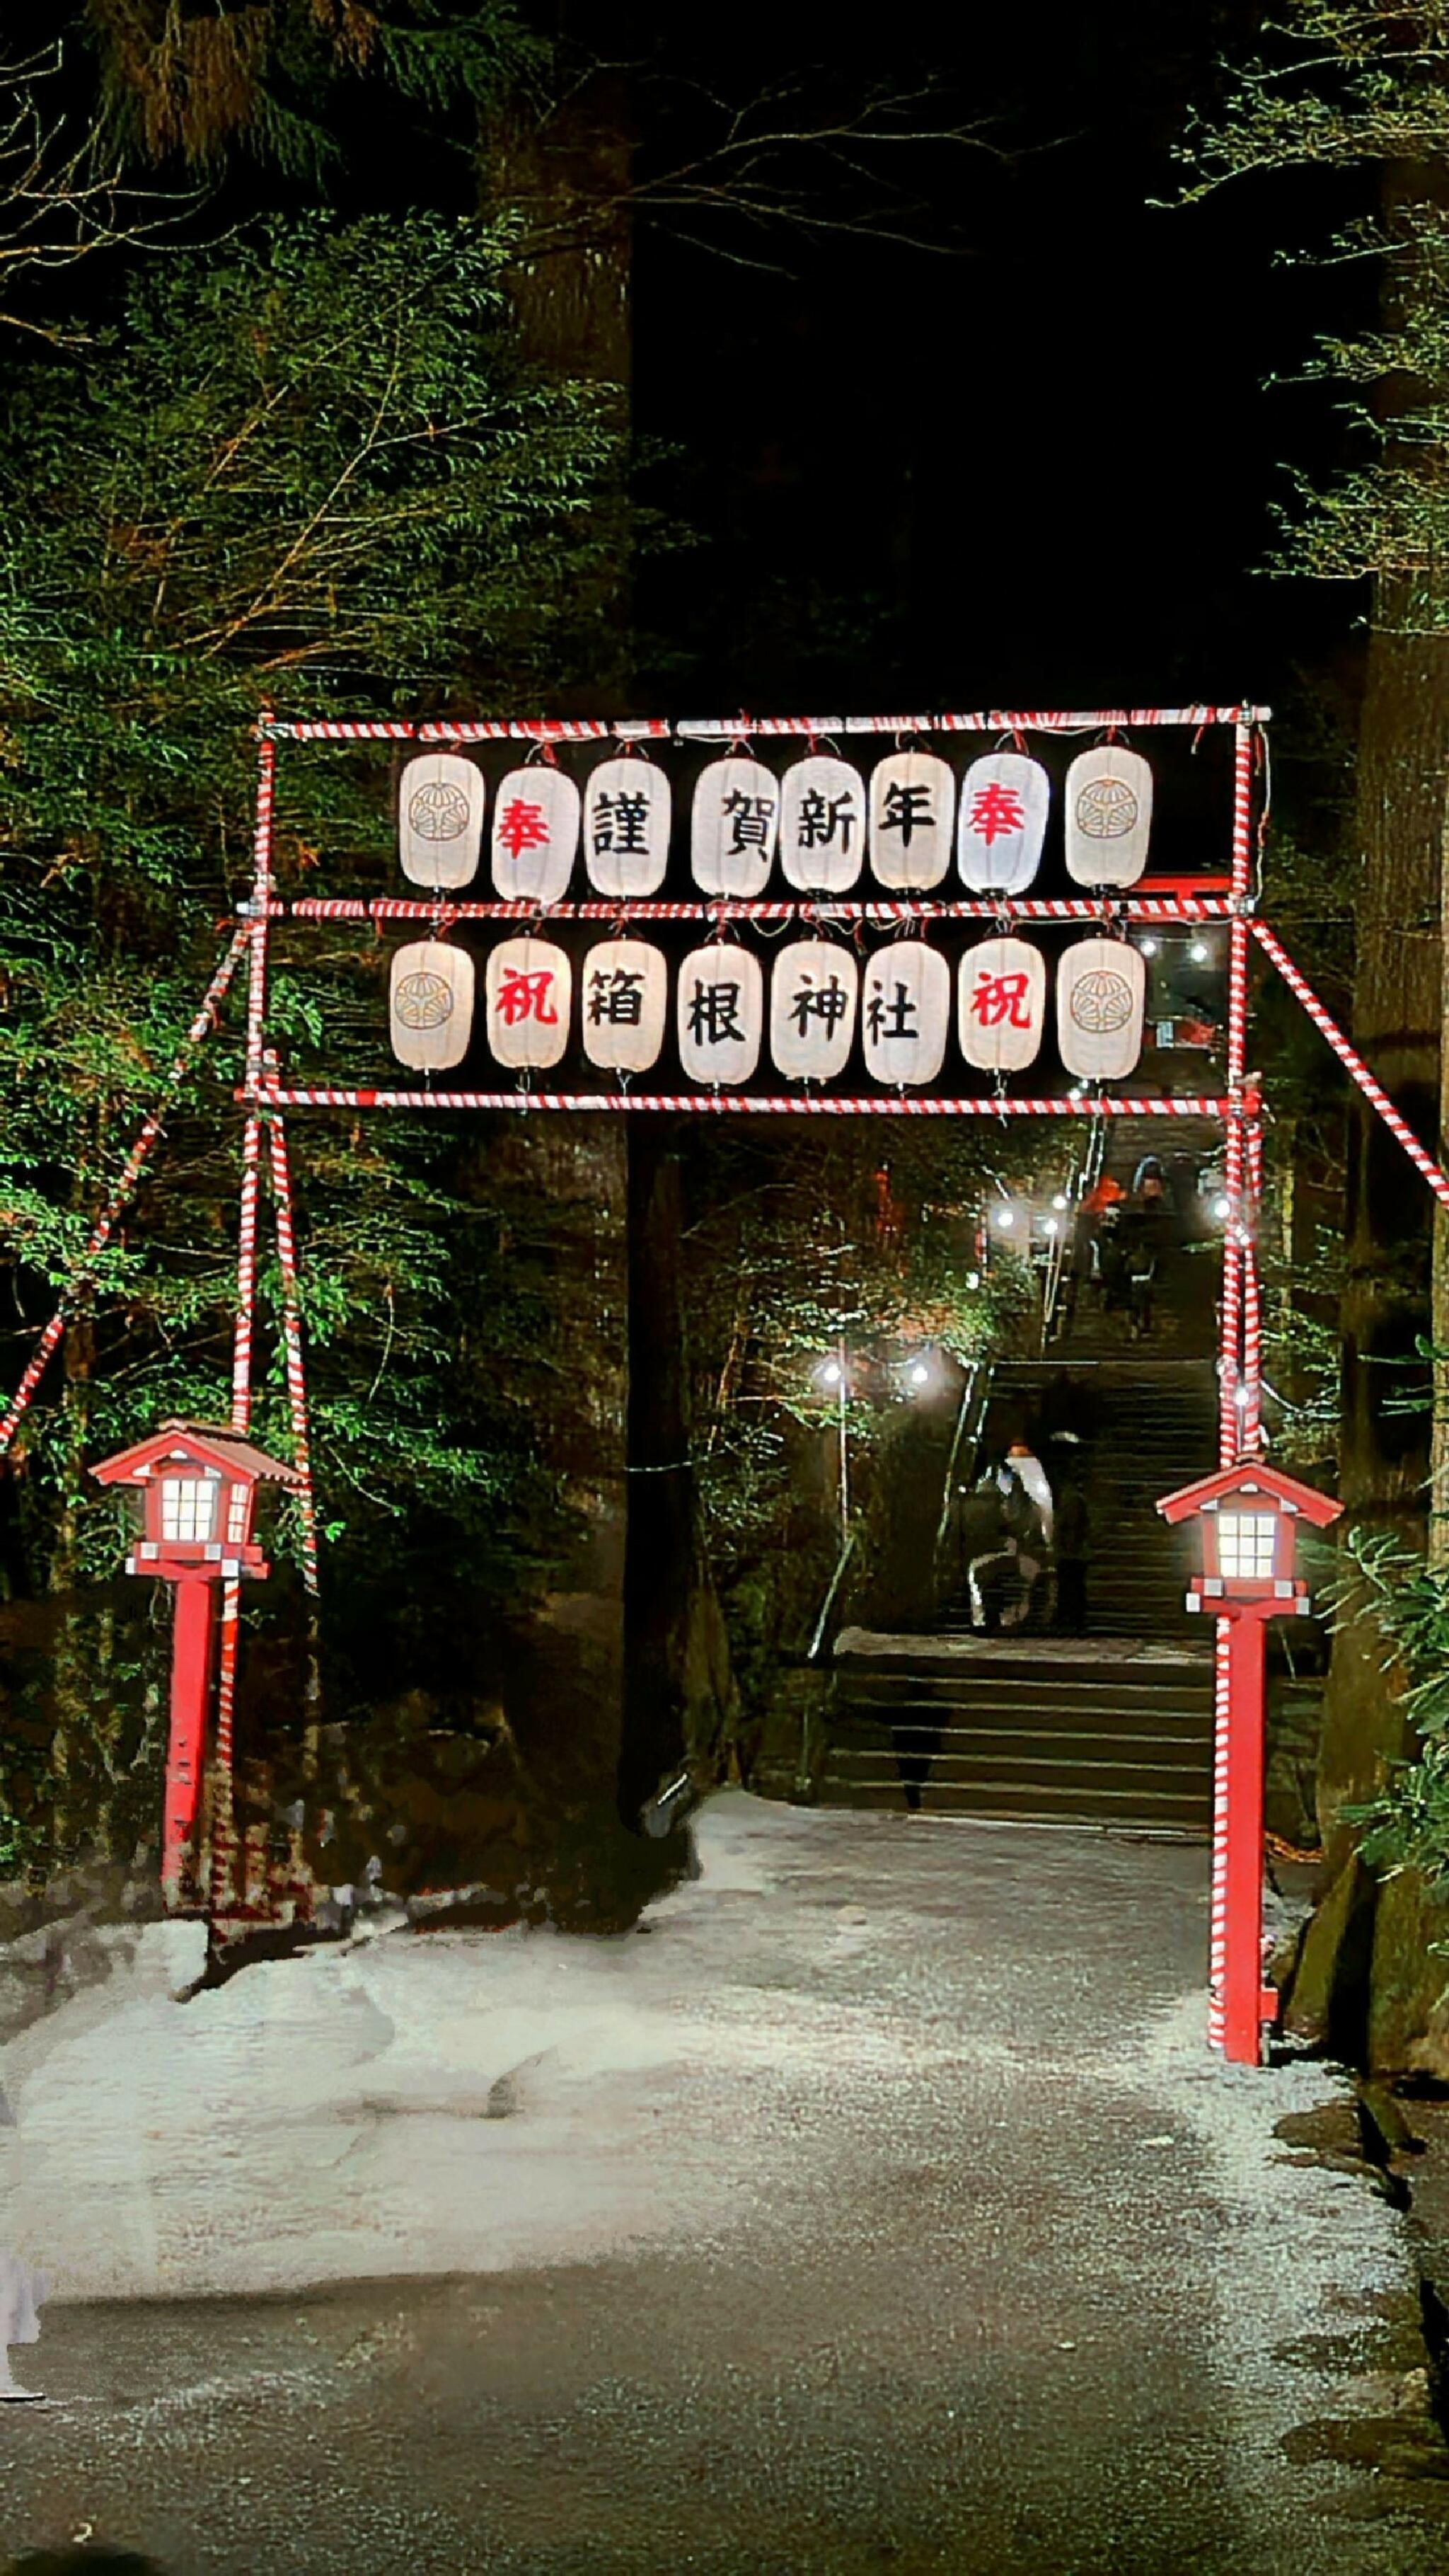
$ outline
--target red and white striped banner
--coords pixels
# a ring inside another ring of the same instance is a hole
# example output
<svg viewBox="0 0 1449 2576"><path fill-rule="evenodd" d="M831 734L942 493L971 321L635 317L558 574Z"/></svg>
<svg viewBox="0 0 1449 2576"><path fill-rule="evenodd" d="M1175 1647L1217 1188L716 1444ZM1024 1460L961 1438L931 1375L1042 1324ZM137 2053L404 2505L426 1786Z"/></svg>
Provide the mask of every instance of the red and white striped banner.
<svg viewBox="0 0 1449 2576"><path fill-rule="evenodd" d="M1123 708L1073 711L994 710L861 716L727 716L692 719L440 719L422 723L373 718L289 721L264 718L257 728L262 739L333 742L512 740L575 742L606 739L705 741L924 733L1063 733L1108 728L1258 726L1269 720L1268 707L1198 705L1179 708Z"/></svg>
<svg viewBox="0 0 1449 2576"><path fill-rule="evenodd" d="M1079 922L1086 921L1202 922L1231 917L1234 907L1225 897L1131 897L1111 903L1081 899L968 899L957 902L906 900L779 901L731 899L703 902L617 899L558 903L543 907L529 901L424 901L413 898L303 898L269 903L270 917L317 921L354 920L419 920L445 925L468 920L702 922L725 921L860 921L868 926L970 919Z"/></svg>
<svg viewBox="0 0 1449 2576"><path fill-rule="evenodd" d="M254 1095L236 1095L264 1112L298 1107L422 1111L463 1110L624 1114L695 1113L710 1116L885 1116L1009 1118L1055 1116L1091 1118L1105 1116L1225 1119L1233 1106L1227 1099L1195 1096L1145 1098L1108 1096L1025 1098L1010 1095L951 1099L908 1095L750 1095L727 1091L670 1095L649 1093L453 1092L297 1085L264 1088Z"/></svg>

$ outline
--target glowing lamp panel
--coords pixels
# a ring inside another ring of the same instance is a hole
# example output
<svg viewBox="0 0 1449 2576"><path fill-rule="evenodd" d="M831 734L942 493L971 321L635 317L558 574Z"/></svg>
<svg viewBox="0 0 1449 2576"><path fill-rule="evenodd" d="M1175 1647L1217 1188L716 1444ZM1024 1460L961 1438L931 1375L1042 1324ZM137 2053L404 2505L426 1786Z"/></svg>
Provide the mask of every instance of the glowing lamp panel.
<svg viewBox="0 0 1449 2576"><path fill-rule="evenodd" d="M1217 1515L1218 1571L1224 1579L1270 1580L1275 1576L1276 1568L1278 1515L1273 1512L1231 1510Z"/></svg>
<svg viewBox="0 0 1449 2576"><path fill-rule="evenodd" d="M215 1479L197 1475L166 1475L161 1481L161 1535L164 1541L180 1544L207 1543L216 1535L218 1485Z"/></svg>

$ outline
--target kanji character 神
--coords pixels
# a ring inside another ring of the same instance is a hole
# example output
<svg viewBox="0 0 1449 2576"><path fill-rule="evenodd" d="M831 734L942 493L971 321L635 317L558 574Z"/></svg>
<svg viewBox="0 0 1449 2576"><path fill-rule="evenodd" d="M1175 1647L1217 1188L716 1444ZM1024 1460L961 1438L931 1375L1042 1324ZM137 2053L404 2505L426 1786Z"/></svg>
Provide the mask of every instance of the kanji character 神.
<svg viewBox="0 0 1449 2576"><path fill-rule="evenodd" d="M984 1027L994 1028L1005 1025L1029 1031L1032 1023L1027 1001L1030 978L1026 971L992 976L983 970L971 998L971 1013Z"/></svg>
<svg viewBox="0 0 1449 2576"><path fill-rule="evenodd" d="M609 974L597 969L592 972L589 982L588 1016L591 1024L639 1027L642 1021L642 995L644 978L642 972L615 968Z"/></svg>
<svg viewBox="0 0 1449 2576"><path fill-rule="evenodd" d="M800 848L828 847L834 842L838 828L842 853L849 850L851 833L856 819L853 800L849 793L829 800L819 790L811 789L802 796L799 809L798 838Z"/></svg>
<svg viewBox="0 0 1449 2576"><path fill-rule="evenodd" d="M731 832L728 855L738 855L751 848L766 849L775 809L774 799L761 795L752 796L740 790L733 790L723 799L722 812L730 818Z"/></svg>
<svg viewBox="0 0 1449 2576"><path fill-rule="evenodd" d="M544 1025L558 1025L558 1013L549 1003L550 990L554 981L554 970L547 969L525 972L507 967L503 973L496 1000L498 1016L506 1026L512 1027L530 1019Z"/></svg>
<svg viewBox="0 0 1449 2576"><path fill-rule="evenodd" d="M592 845L595 854L648 855L649 798L643 790L621 791L617 796L600 793L593 809L592 828Z"/></svg>
<svg viewBox="0 0 1449 2576"><path fill-rule="evenodd" d="M827 1036L833 1036L846 1012L848 998L841 980L833 973L817 987L808 980L802 980L791 1001L789 1014L802 1038L807 1034L809 1022L814 1018L823 1024Z"/></svg>
<svg viewBox="0 0 1449 2576"><path fill-rule="evenodd" d="M696 985L690 996L688 1008L688 1032L692 1038L712 1046L732 1041L744 1043L746 1035L738 1017L741 987L738 981Z"/></svg>
<svg viewBox="0 0 1449 2576"><path fill-rule="evenodd" d="M496 825L496 839L516 859L527 849L547 846L551 837L542 806L535 802L515 796L505 808Z"/></svg>
<svg viewBox="0 0 1449 2576"><path fill-rule="evenodd" d="M997 837L1006 837L1025 828L1025 816L1020 794L996 781L992 781L975 793L967 827L990 848Z"/></svg>
<svg viewBox="0 0 1449 2576"><path fill-rule="evenodd" d="M900 832L903 848L909 848L914 831L935 829L935 818L930 809L930 789L923 784L905 785L892 782L886 789L880 820L880 829Z"/></svg>
<svg viewBox="0 0 1449 2576"><path fill-rule="evenodd" d="M914 1024L919 1006L905 981L897 981L892 988L890 1000L886 999L886 986L880 983L871 984L867 1008L867 1022L872 1038L915 1038L919 1033Z"/></svg>

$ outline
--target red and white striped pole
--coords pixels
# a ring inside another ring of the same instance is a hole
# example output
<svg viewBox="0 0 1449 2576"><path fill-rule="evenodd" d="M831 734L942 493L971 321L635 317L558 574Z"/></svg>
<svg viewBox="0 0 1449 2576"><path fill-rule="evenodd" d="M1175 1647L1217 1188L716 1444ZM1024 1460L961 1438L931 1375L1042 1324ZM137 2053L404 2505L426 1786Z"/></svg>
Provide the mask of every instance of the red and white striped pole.
<svg viewBox="0 0 1449 2576"><path fill-rule="evenodd" d="M1262 1445L1262 1296L1257 1241L1261 1213L1263 1166L1263 1129L1257 1118L1250 1116L1246 1123L1244 1146L1245 1178L1242 1260L1243 1268L1243 1365L1240 1389L1240 1454L1258 1454Z"/></svg>
<svg viewBox="0 0 1449 2576"><path fill-rule="evenodd" d="M301 1518L304 1580L308 1593L315 1597L319 1589L317 1514L312 1470L302 1322L288 1157L283 1120L274 1116L270 1126L270 1158L282 1287L285 1360L295 1463L301 1482L298 1499Z"/></svg>

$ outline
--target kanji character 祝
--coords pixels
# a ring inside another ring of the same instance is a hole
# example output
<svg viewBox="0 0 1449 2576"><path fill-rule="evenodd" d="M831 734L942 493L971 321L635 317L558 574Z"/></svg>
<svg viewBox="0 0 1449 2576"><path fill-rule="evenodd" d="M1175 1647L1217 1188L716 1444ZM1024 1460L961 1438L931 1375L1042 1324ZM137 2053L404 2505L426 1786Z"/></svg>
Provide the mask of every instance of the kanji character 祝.
<svg viewBox="0 0 1449 2576"><path fill-rule="evenodd" d="M904 981L896 981L891 991L891 999L886 999L887 987L880 983L870 985L866 1020L873 1039L915 1038L919 1033L915 1025L918 1004Z"/></svg>
<svg viewBox="0 0 1449 2576"><path fill-rule="evenodd" d="M619 792L616 796L600 793L593 809L592 843L594 854L648 855L649 798L643 790Z"/></svg>
<svg viewBox="0 0 1449 2576"><path fill-rule="evenodd" d="M730 818L731 833L729 855L738 855L751 848L764 850L767 846L775 808L775 801L768 796L748 794L741 790L733 790L723 799L722 812Z"/></svg>
<svg viewBox="0 0 1449 2576"><path fill-rule="evenodd" d="M1025 824L1025 815L1019 793L993 780L975 793L967 827L989 847L999 838L1021 831Z"/></svg>
<svg viewBox="0 0 1449 2576"><path fill-rule="evenodd" d="M615 967L609 974L597 969L592 972L589 982L588 1015L591 1024L639 1027L642 1021L643 973Z"/></svg>
<svg viewBox="0 0 1449 2576"><path fill-rule="evenodd" d="M992 976L983 970L971 998L971 1013L984 1027L994 1028L1005 1025L1029 1031L1032 1024L1027 998L1030 978L1025 971Z"/></svg>
<svg viewBox="0 0 1449 2576"><path fill-rule="evenodd" d="M496 840L516 859L527 849L548 846L550 834L543 807L536 802L515 796L505 808L496 825Z"/></svg>
<svg viewBox="0 0 1449 2576"><path fill-rule="evenodd" d="M832 973L819 987L803 979L791 1000L789 1015L801 1037L806 1036L811 1019L821 1021L828 1036L833 1036L846 1012L848 1000L845 988L838 977Z"/></svg>
<svg viewBox="0 0 1449 2576"><path fill-rule="evenodd" d="M690 996L688 1008L688 1032L693 1039L712 1046L732 1041L744 1043L746 1036L738 1017L741 988L739 981L721 982L696 985Z"/></svg>
<svg viewBox="0 0 1449 2576"><path fill-rule="evenodd" d="M851 832L856 818L852 797L848 794L829 800L819 791L812 788L803 795L800 802L798 824L798 845L806 849L831 846L839 831L839 845L843 853L849 851Z"/></svg>
<svg viewBox="0 0 1449 2576"><path fill-rule="evenodd" d="M880 828L885 831L899 831L903 848L909 848L914 831L935 829L935 818L930 808L930 789L924 784L905 785L893 782L887 786L880 817Z"/></svg>
<svg viewBox="0 0 1449 2576"><path fill-rule="evenodd" d="M543 1025L558 1025L558 1012L551 1006L549 996L554 980L554 969L545 969L526 972L506 967L501 978L496 1001L498 1016L510 1028L531 1019Z"/></svg>

